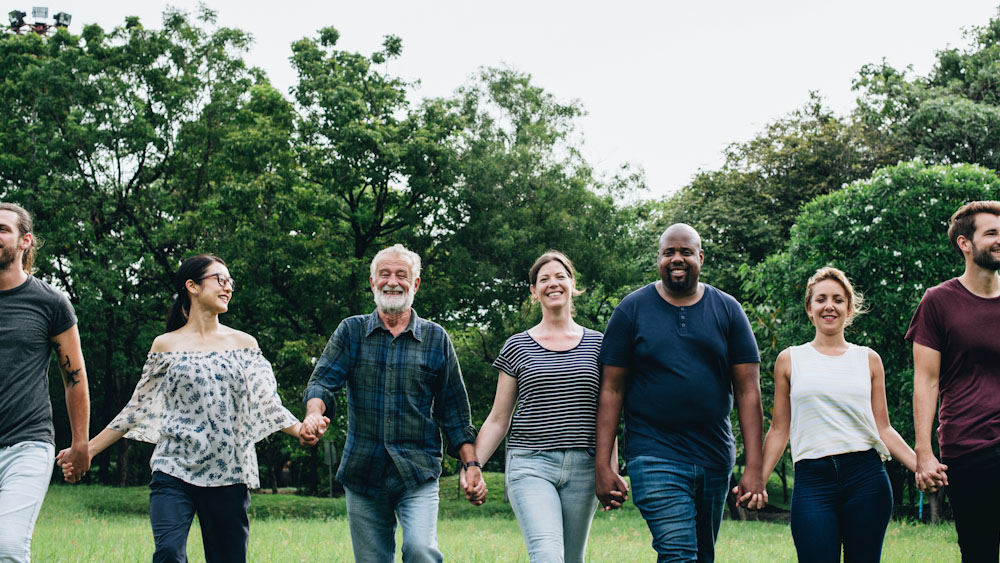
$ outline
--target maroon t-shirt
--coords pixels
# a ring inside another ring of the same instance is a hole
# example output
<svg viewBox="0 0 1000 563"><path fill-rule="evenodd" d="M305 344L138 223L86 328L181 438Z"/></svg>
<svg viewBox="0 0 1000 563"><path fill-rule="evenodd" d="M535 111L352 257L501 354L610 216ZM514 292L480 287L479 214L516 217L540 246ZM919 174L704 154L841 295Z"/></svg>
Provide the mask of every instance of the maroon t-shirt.
<svg viewBox="0 0 1000 563"><path fill-rule="evenodd" d="M953 458L988 447L1000 444L1000 298L983 298L971 293L956 277L926 291L916 310L905 338L941 352L939 388L940 401L938 437L942 458Z"/></svg>

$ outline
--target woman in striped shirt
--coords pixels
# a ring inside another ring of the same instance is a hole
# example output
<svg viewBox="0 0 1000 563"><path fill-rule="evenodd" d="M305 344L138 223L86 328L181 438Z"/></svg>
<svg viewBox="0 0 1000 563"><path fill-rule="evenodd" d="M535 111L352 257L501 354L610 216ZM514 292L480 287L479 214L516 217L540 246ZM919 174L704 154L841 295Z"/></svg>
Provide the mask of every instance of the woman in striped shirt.
<svg viewBox="0 0 1000 563"><path fill-rule="evenodd" d="M814 562L839 561L842 548L845 562L879 561L884 535L892 510L892 493L883 462L890 454L912 471L915 467L915 454L889 422L885 391L885 375L880 356L872 349L847 342L843 331L862 310L862 301L843 271L828 266L817 271L806 283L805 310L816 331L814 341L785 349L778 356L774 370L775 389L772 423L764 442L764 481L780 459L790 438L795 471L795 482L791 510L791 528L799 560Z"/></svg>
<svg viewBox="0 0 1000 563"><path fill-rule="evenodd" d="M509 430L505 478L508 495L526 542L531 561L583 561L590 527L597 506L594 475L595 423L600 381L598 357L603 334L578 325L573 318L572 298L580 293L576 288L574 266L563 253L550 251L537 258L529 273L532 300L541 303L542 319L539 324L508 339L493 365L500 372L494 404L480 431L475 445L478 460L489 460ZM471 495L472 504L482 504L484 492Z"/></svg>

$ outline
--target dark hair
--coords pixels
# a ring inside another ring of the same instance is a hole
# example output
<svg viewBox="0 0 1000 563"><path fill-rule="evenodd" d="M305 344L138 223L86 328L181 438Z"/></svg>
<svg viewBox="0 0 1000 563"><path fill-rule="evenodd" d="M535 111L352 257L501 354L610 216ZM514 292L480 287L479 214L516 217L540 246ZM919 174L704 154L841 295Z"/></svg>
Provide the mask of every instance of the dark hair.
<svg viewBox="0 0 1000 563"><path fill-rule="evenodd" d="M210 254L201 254L184 259L174 277L174 288L176 292L174 302L169 310L166 322L166 331L171 332L178 329L186 324L190 307L190 299L186 286L187 280L196 280L204 275L206 270L214 263L226 265L222 259Z"/></svg>
<svg viewBox="0 0 1000 563"><path fill-rule="evenodd" d="M1000 216L1000 201L977 201L971 202L963 206L952 215L948 232L949 238L954 249L958 252L959 256L964 258L964 254L958 244L957 237L962 236L971 241L975 232L975 216L979 213L989 213L995 215Z"/></svg>
<svg viewBox="0 0 1000 563"><path fill-rule="evenodd" d="M14 213L18 218L16 225L18 230L18 235L23 237L26 234L33 233L33 221L30 213L19 205L12 203L4 202L0 202L0 210L10 211ZM24 252L22 259L22 266L24 271L29 274L32 273L34 263L36 255L36 249L38 245L37 237L32 236L32 245Z"/></svg>

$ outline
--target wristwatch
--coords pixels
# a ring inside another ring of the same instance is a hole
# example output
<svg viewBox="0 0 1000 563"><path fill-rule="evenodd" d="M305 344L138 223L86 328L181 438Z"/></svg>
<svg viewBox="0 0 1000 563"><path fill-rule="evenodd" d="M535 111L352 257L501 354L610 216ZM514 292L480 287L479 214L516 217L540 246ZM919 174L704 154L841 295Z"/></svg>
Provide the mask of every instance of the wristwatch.
<svg viewBox="0 0 1000 563"><path fill-rule="evenodd" d="M463 469L467 469L474 466L479 468L482 469L482 464L479 462L475 460L463 463Z"/></svg>

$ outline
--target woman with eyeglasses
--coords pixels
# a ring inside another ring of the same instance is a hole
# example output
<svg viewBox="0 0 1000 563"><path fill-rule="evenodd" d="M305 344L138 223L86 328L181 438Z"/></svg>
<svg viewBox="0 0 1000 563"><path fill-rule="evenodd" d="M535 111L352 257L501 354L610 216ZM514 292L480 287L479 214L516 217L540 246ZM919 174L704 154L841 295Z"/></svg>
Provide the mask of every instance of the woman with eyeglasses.
<svg viewBox="0 0 1000 563"><path fill-rule="evenodd" d="M249 489L260 486L254 443L279 430L298 438L301 423L281 404L273 371L252 336L219 323L219 315L227 311L236 286L223 260L211 255L197 255L184 260L175 277L177 296L167 318L167 332L154 340L132 398L118 416L88 444L92 458L123 437L157 444L151 458L150 517L155 544L154 561L185 561L187 536L195 514L199 516L206 561L246 561L249 532L247 510L250 502ZM68 464L61 464L64 472L72 471Z"/></svg>

